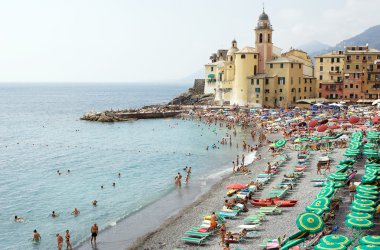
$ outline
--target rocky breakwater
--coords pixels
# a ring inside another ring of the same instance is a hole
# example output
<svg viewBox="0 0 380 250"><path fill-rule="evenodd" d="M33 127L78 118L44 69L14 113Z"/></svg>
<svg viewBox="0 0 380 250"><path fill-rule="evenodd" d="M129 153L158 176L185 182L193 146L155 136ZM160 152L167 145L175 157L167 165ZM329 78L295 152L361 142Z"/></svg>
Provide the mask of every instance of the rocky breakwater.
<svg viewBox="0 0 380 250"><path fill-rule="evenodd" d="M204 94L205 79L196 79L195 78L193 87L188 89L187 91L174 98L171 102L167 103L170 105L209 105L213 103L214 99L214 95L212 94Z"/></svg>
<svg viewBox="0 0 380 250"><path fill-rule="evenodd" d="M155 107L144 107L141 109L133 109L113 111L113 110L109 111L99 112L91 112L84 115L79 119L88 121L107 122L115 122L128 121L140 119L150 119L165 118L174 117L182 113L182 111L178 109L170 109L166 107L154 106Z"/></svg>

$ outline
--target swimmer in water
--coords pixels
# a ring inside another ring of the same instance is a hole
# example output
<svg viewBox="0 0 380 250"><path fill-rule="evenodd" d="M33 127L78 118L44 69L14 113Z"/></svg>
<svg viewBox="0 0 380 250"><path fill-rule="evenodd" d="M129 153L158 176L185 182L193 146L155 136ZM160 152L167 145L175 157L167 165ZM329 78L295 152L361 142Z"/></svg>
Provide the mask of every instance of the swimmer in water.
<svg viewBox="0 0 380 250"><path fill-rule="evenodd" d="M97 205L97 200L93 200L92 203L92 204L95 208Z"/></svg>
<svg viewBox="0 0 380 250"><path fill-rule="evenodd" d="M51 217L54 218L58 217L56 216L58 215L54 212L56 211L52 211Z"/></svg>
<svg viewBox="0 0 380 250"><path fill-rule="evenodd" d="M114 188L116 184L115 183L114 181L112 184L112 185Z"/></svg>
<svg viewBox="0 0 380 250"><path fill-rule="evenodd" d="M16 214L15 218L15 222L23 222L24 220L22 217L18 217Z"/></svg>
<svg viewBox="0 0 380 250"><path fill-rule="evenodd" d="M80 212L76 207L73 212L71 214L76 216L80 214Z"/></svg>
<svg viewBox="0 0 380 250"><path fill-rule="evenodd" d="M118 177L120 178L121 177L121 173L118 173Z"/></svg>
<svg viewBox="0 0 380 250"><path fill-rule="evenodd" d="M67 170L67 173L70 174L70 170Z"/></svg>
<svg viewBox="0 0 380 250"><path fill-rule="evenodd" d="M104 188L102 184L101 187L102 190Z"/></svg>
<svg viewBox="0 0 380 250"><path fill-rule="evenodd" d="M33 236L33 241L38 242L41 240L41 236L40 235L37 231L36 229L32 232L34 233Z"/></svg>

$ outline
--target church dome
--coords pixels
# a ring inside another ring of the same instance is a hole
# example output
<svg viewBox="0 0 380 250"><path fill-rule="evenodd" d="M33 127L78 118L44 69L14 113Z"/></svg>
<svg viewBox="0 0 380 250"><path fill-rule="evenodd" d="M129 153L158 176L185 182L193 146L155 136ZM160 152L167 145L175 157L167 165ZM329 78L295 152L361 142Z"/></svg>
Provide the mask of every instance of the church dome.
<svg viewBox="0 0 380 250"><path fill-rule="evenodd" d="M263 11L261 15L259 16L259 20L269 20L269 18L267 14Z"/></svg>
<svg viewBox="0 0 380 250"><path fill-rule="evenodd" d="M238 51L240 50L236 47L232 47L228 50L227 55L233 55L233 54Z"/></svg>

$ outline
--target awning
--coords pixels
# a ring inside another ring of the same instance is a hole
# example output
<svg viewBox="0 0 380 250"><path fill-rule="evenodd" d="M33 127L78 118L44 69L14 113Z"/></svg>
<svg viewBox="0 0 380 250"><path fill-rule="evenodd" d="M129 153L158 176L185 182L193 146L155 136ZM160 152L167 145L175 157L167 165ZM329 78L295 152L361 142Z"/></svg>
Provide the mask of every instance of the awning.
<svg viewBox="0 0 380 250"><path fill-rule="evenodd" d="M368 99L360 99L356 102L359 103L372 103L376 100Z"/></svg>
<svg viewBox="0 0 380 250"><path fill-rule="evenodd" d="M215 74L208 74L208 78L214 78L215 76Z"/></svg>

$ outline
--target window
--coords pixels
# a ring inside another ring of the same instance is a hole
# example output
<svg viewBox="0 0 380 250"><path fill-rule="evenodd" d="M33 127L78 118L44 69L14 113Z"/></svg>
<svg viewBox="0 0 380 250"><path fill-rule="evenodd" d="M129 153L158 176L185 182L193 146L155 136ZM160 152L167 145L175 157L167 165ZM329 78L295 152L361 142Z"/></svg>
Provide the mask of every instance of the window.
<svg viewBox="0 0 380 250"><path fill-rule="evenodd" d="M320 71L323 71L323 66L320 66Z"/></svg>
<svg viewBox="0 0 380 250"><path fill-rule="evenodd" d="M350 88L353 88L353 84L350 84Z"/></svg>
<svg viewBox="0 0 380 250"><path fill-rule="evenodd" d="M293 68L293 63L291 63L291 68Z"/></svg>
<svg viewBox="0 0 380 250"><path fill-rule="evenodd" d="M293 77L291 77L291 84L293 84Z"/></svg>
<svg viewBox="0 0 380 250"><path fill-rule="evenodd" d="M273 68L273 64L271 62L270 67L271 68Z"/></svg>
<svg viewBox="0 0 380 250"><path fill-rule="evenodd" d="M345 85L345 88L348 88L348 85Z"/></svg>
<svg viewBox="0 0 380 250"><path fill-rule="evenodd" d="M293 102L296 102L296 97L294 95L293 99Z"/></svg>
<svg viewBox="0 0 380 250"><path fill-rule="evenodd" d="M282 62L280 65L280 68L284 68L282 67L284 66Z"/></svg>
<svg viewBox="0 0 380 250"><path fill-rule="evenodd" d="M242 54L241 57L241 59L245 59L245 54Z"/></svg>
<svg viewBox="0 0 380 250"><path fill-rule="evenodd" d="M350 65L348 63L346 66L347 71L348 70L350 69Z"/></svg>
<svg viewBox="0 0 380 250"><path fill-rule="evenodd" d="M254 83L254 79L251 79L251 85L255 84Z"/></svg>
<svg viewBox="0 0 380 250"><path fill-rule="evenodd" d="M258 99L257 101L256 99L256 103L259 103Z"/></svg>
<svg viewBox="0 0 380 250"><path fill-rule="evenodd" d="M340 69L337 65L337 67L335 67L335 71L338 72L340 71Z"/></svg>
<svg viewBox="0 0 380 250"><path fill-rule="evenodd" d="M359 70L359 65L355 65L356 70Z"/></svg>
<svg viewBox="0 0 380 250"><path fill-rule="evenodd" d="M261 32L259 35L259 43L262 43L263 39L263 35Z"/></svg>
<svg viewBox="0 0 380 250"><path fill-rule="evenodd" d="M319 78L319 80L322 80L322 75L320 75Z"/></svg>
<svg viewBox="0 0 380 250"><path fill-rule="evenodd" d="M284 97L280 96L279 99L281 101L284 99L282 98Z"/></svg>
<svg viewBox="0 0 380 250"><path fill-rule="evenodd" d="M371 60L373 58L370 56L368 56L368 60Z"/></svg>
<svg viewBox="0 0 380 250"><path fill-rule="evenodd" d="M255 88L255 92L258 93L260 93L260 88Z"/></svg>
<svg viewBox="0 0 380 250"><path fill-rule="evenodd" d="M301 77L298 78L298 83L301 84Z"/></svg>
<svg viewBox="0 0 380 250"><path fill-rule="evenodd" d="M304 92L307 92L307 87L304 87Z"/></svg>
<svg viewBox="0 0 380 250"><path fill-rule="evenodd" d="M334 58L331 58L331 63L334 63Z"/></svg>
<svg viewBox="0 0 380 250"><path fill-rule="evenodd" d="M257 79L256 82L257 85L259 85L259 79Z"/></svg>
<svg viewBox="0 0 380 250"><path fill-rule="evenodd" d="M360 58L360 56L358 55L356 55L356 59L359 60Z"/></svg>
<svg viewBox="0 0 380 250"><path fill-rule="evenodd" d="M269 79L267 78L265 78L265 83L266 85L269 84Z"/></svg>
<svg viewBox="0 0 380 250"><path fill-rule="evenodd" d="M301 69L301 64L299 64L299 69Z"/></svg>
<svg viewBox="0 0 380 250"><path fill-rule="evenodd" d="M270 93L270 90L269 89L265 89L265 93Z"/></svg>
<svg viewBox="0 0 380 250"><path fill-rule="evenodd" d="M214 69L214 67L211 67L211 71L215 70Z"/></svg>
<svg viewBox="0 0 380 250"><path fill-rule="evenodd" d="M283 84L284 86L285 82L285 77L278 77L278 84Z"/></svg>
<svg viewBox="0 0 380 250"><path fill-rule="evenodd" d="M254 59L257 59L257 55L255 53L254 55Z"/></svg>
<svg viewBox="0 0 380 250"><path fill-rule="evenodd" d="M312 87L310 87L310 92L312 92Z"/></svg>
<svg viewBox="0 0 380 250"><path fill-rule="evenodd" d="M279 92L282 93L282 89L279 89Z"/></svg>
<svg viewBox="0 0 380 250"><path fill-rule="evenodd" d="M298 90L299 94L301 92L301 88L299 88Z"/></svg>
<svg viewBox="0 0 380 250"><path fill-rule="evenodd" d="M292 88L291 90L292 94L295 90L295 88Z"/></svg>
<svg viewBox="0 0 380 250"><path fill-rule="evenodd" d="M357 90L359 86L357 84L356 86Z"/></svg>
<svg viewBox="0 0 380 250"><path fill-rule="evenodd" d="M334 67L332 65L331 70L332 71L334 71Z"/></svg>
<svg viewBox="0 0 380 250"><path fill-rule="evenodd" d="M323 62L323 58L320 58L320 62L322 63Z"/></svg>
<svg viewBox="0 0 380 250"><path fill-rule="evenodd" d="M256 75L257 71L257 66L255 64L254 69L254 75Z"/></svg>
<svg viewBox="0 0 380 250"><path fill-rule="evenodd" d="M339 63L340 62L340 58L337 58L337 62Z"/></svg>
<svg viewBox="0 0 380 250"><path fill-rule="evenodd" d="M265 97L265 101L268 101L268 97Z"/></svg>
<svg viewBox="0 0 380 250"><path fill-rule="evenodd" d="M261 96L258 94L256 94L256 98L259 98Z"/></svg>
<svg viewBox="0 0 380 250"><path fill-rule="evenodd" d="M267 38L268 43L271 43L271 34L268 34L268 40Z"/></svg>

